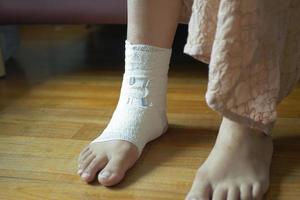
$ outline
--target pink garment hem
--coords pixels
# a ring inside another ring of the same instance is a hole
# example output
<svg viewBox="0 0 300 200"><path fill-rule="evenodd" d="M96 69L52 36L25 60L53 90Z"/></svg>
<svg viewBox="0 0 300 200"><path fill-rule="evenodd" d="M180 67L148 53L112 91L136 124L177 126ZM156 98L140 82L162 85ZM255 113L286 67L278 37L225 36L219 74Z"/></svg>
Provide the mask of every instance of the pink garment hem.
<svg viewBox="0 0 300 200"><path fill-rule="evenodd" d="M191 56L196 59L207 64L209 64L210 60L210 56L204 56L204 54L203 49L201 45L195 45L185 44L184 49L184 51L183 52L188 55Z"/></svg>
<svg viewBox="0 0 300 200"><path fill-rule="evenodd" d="M263 124L253 120L251 118L245 117L242 116L232 112L230 110L219 108L213 106L208 103L207 99L206 98L206 102L209 107L221 115L227 118L240 124L242 124L254 129L264 132L267 136L272 134L271 132L274 126L275 121L268 124ZM186 44L184 47L184 53L194 58L199 61L209 64L210 60L210 56L205 56L200 53L203 53L203 48L199 45L193 45Z"/></svg>

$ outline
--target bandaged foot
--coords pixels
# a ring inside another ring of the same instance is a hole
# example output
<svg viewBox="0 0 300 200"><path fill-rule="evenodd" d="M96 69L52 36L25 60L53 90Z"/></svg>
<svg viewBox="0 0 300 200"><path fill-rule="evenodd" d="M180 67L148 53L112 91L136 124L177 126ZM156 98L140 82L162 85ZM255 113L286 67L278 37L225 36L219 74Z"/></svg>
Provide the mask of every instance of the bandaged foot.
<svg viewBox="0 0 300 200"><path fill-rule="evenodd" d="M168 122L166 114L166 102L167 80L170 58L172 50L144 44L132 44L126 40L125 43L125 72L123 76L121 91L118 103L110 121L100 136L91 142L82 152L79 157L79 168L78 173L84 181L89 182L95 178L97 172L101 171L98 177L99 182L107 186L113 185L119 182L123 177L126 171L133 165L140 155L146 143L162 135L168 129Z"/></svg>

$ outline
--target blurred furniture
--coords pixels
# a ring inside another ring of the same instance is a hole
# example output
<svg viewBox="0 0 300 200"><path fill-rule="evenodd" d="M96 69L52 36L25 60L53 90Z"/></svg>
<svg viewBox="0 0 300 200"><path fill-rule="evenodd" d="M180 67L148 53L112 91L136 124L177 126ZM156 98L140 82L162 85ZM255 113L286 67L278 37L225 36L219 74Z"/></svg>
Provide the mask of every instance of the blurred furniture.
<svg viewBox="0 0 300 200"><path fill-rule="evenodd" d="M127 0L25 0L0 0L0 24L74 24L124 24L127 20Z"/></svg>
<svg viewBox="0 0 300 200"><path fill-rule="evenodd" d="M127 21L127 0L25 0L0 0L0 25L21 24L125 24ZM0 77L5 75L4 62L3 55L0 56ZM1 48L0 53L1 54Z"/></svg>

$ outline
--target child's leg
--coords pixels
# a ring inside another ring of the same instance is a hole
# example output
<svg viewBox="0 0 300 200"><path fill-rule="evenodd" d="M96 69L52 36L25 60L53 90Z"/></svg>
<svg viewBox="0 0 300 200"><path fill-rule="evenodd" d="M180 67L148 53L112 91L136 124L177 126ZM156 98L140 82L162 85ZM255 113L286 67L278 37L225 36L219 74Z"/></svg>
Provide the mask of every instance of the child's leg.
<svg viewBox="0 0 300 200"><path fill-rule="evenodd" d="M89 182L95 178L97 172L100 171L98 178L99 182L106 186L111 186L119 182L124 176L126 172L135 162L138 158L145 144L150 141L160 136L167 129L166 104L167 76L171 52L171 48L176 30L181 11L182 5L181 0L128 0L128 28L125 55L125 69L119 101L109 123L101 135L97 138L82 151L79 157L79 166L78 173L84 181Z"/></svg>
<svg viewBox="0 0 300 200"><path fill-rule="evenodd" d="M232 200L254 200L261 199L263 195L267 190L269 185L269 172L273 148L272 140L270 136L267 136L263 133L256 131L225 118L223 119L215 145L209 156L202 166L198 170L192 187L187 197L188 200L198 200L206 199L221 200L225 199Z"/></svg>

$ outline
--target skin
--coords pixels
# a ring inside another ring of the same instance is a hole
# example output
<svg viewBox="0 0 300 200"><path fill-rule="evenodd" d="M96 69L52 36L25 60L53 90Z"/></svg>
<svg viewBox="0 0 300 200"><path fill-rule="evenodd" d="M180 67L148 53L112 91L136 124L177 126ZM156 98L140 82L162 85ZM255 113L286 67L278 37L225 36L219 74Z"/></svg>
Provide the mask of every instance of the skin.
<svg viewBox="0 0 300 200"><path fill-rule="evenodd" d="M272 139L262 133L243 126L228 119L224 118L223 119L215 145L209 156L202 166L198 169L192 186L186 197L187 200L197 199L200 200L248 200L261 199L263 195L267 190L269 185L269 172L273 148ZM145 0L128 0L128 20L127 39L134 44L147 44L171 49L182 7L182 0L153 0L149 1ZM81 151L78 160L78 173L83 181L88 183L94 180L98 172L100 172L97 178L100 184L107 186L111 186L120 182L124 177L128 169L133 166L138 158L138 152L136 146L126 141L117 140L90 144ZM155 15L152 14L155 9Z"/></svg>
<svg viewBox="0 0 300 200"><path fill-rule="evenodd" d="M136 44L147 44L164 48L171 48L172 46L178 23L183 5L182 0L150 0L128 0L128 15L127 34L127 38L131 43Z"/></svg>

